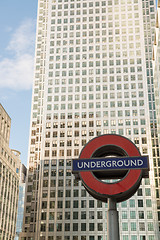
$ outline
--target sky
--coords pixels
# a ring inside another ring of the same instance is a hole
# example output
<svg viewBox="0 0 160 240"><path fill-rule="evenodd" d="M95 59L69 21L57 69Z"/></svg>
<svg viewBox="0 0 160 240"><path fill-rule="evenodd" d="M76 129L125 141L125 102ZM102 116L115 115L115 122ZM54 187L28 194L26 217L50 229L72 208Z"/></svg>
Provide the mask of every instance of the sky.
<svg viewBox="0 0 160 240"><path fill-rule="evenodd" d="M0 14L0 84L0 102L10 117L11 119L10 148L15 149L21 152L21 162L27 166L28 147L30 122L31 103L32 91L33 73L34 61L35 41L37 10L38 0L5 0L1 1Z"/></svg>

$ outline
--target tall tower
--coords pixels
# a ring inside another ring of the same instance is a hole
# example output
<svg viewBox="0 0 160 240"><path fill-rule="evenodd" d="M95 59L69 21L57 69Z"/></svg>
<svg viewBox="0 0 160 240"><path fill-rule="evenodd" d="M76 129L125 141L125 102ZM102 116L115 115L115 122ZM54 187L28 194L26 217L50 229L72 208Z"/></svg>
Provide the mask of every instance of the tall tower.
<svg viewBox="0 0 160 240"><path fill-rule="evenodd" d="M155 145L159 145L160 137L160 110L159 106L160 102L160 74L159 76L160 70L160 43L160 18L160 0L158 0L157 3L156 23L155 26L154 44L153 51L153 68L154 76L155 96L155 102L156 110L157 122L156 120L157 129L156 140L157 144ZM159 150L158 147L156 152L153 148L153 152L157 157L153 159L154 161L155 181L156 190L157 206L158 219L160 223L160 187L159 189L160 181L160 165Z"/></svg>
<svg viewBox="0 0 160 240"><path fill-rule="evenodd" d="M150 179L145 179L137 193L128 201L119 204L120 235L122 240L159 240L159 235L153 161L153 147L156 136L156 119L153 101L154 97L152 65L151 64L152 56L151 52L154 33L155 17L155 1L126 0L39 0L38 5L37 38L36 43L35 74L33 90L30 137L29 152L29 171L22 239L61 240L107 240L106 227L106 220L107 204L98 201L89 196L79 182L77 182L71 174L71 159L78 157L82 148L90 139L103 134L113 133L125 136L133 141L143 154L148 154L150 158Z"/></svg>

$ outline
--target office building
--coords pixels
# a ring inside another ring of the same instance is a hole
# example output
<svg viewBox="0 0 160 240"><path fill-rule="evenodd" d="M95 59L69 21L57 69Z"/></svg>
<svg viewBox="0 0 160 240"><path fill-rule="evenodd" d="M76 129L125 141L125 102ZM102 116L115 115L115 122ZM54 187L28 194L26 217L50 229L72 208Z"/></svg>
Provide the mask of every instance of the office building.
<svg viewBox="0 0 160 240"><path fill-rule="evenodd" d="M93 199L86 192L83 186L71 175L71 158L78 158L80 151L90 139L103 134L119 134L132 140L144 155L149 155L150 163L150 178L143 180L140 188L136 194L129 200L118 204L120 227L120 236L122 240L159 240L159 229L154 171L154 161L157 161L159 152L154 95L152 60L152 44L154 40L155 18L155 2L150 0L74 0L38 0L37 32L34 81L33 90L29 150L29 166L28 183L26 193L25 213L22 236L23 240L33 239L50 240L107 240L106 222L107 204Z"/></svg>
<svg viewBox="0 0 160 240"><path fill-rule="evenodd" d="M20 152L9 148L10 131L11 125L11 120L9 116L1 104L0 105L0 239L6 240L10 240L8 239L14 240L16 227L17 212L18 204L19 182L20 155Z"/></svg>

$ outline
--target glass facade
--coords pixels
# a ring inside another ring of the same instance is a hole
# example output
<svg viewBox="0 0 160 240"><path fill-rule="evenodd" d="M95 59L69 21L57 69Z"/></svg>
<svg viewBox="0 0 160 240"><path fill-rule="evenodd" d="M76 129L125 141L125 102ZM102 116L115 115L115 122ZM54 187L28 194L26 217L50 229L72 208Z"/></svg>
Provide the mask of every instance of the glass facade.
<svg viewBox="0 0 160 240"><path fill-rule="evenodd" d="M24 205L25 189L25 183L21 184L20 184L19 188L19 192L18 207L17 218L16 229L16 233L15 240L18 240L19 238L19 234L21 233L22 229L23 219Z"/></svg>
<svg viewBox="0 0 160 240"><path fill-rule="evenodd" d="M16 233L15 240L18 240L19 239L19 235L22 231L23 218L24 208L25 191L26 183L25 185L27 171L26 167L22 164L21 165L20 173L19 186L19 190L18 207L17 216L16 229Z"/></svg>

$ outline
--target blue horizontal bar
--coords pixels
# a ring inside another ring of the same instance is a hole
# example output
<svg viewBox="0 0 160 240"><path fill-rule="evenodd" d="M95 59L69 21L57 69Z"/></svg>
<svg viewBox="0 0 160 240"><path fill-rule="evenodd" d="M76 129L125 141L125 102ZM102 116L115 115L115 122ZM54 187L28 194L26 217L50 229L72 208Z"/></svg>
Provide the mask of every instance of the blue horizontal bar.
<svg viewBox="0 0 160 240"><path fill-rule="evenodd" d="M149 169L149 163L148 156L140 156L136 157L123 157L105 158L100 158L82 159L73 159L72 162L72 171L73 173L81 171L97 171L116 170L135 169Z"/></svg>

